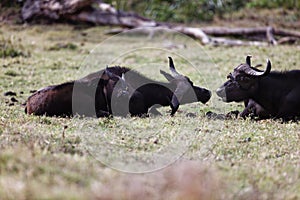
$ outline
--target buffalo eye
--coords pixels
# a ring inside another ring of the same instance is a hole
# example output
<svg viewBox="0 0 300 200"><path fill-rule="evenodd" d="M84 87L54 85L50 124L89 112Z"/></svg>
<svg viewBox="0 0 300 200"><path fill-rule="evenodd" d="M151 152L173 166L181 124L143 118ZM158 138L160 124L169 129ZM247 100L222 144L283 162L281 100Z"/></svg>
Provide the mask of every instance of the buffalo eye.
<svg viewBox="0 0 300 200"><path fill-rule="evenodd" d="M236 76L235 80L239 82L249 82L250 80L250 78L246 76L242 75L237 75L239 76Z"/></svg>
<svg viewBox="0 0 300 200"><path fill-rule="evenodd" d="M239 82L243 81L243 82L248 80L250 79L242 75L237 75L235 78L235 80Z"/></svg>
<svg viewBox="0 0 300 200"><path fill-rule="evenodd" d="M234 79L231 72L230 74L229 72L229 76L228 74L227 79L233 80Z"/></svg>

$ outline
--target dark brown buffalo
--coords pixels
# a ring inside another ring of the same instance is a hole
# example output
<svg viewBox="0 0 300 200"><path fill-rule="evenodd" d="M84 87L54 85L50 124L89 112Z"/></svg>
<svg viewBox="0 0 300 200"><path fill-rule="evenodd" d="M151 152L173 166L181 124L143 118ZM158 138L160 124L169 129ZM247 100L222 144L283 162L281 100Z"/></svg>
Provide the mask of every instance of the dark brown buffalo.
<svg viewBox="0 0 300 200"><path fill-rule="evenodd" d="M25 112L28 114L40 115L55 116L71 116L75 114L89 116L104 117L110 115L109 105L108 101L110 97L112 88L115 86L118 81L124 82L119 76L113 75L103 70L99 72L91 74L81 79L57 85L49 86L39 90L29 97L26 103ZM124 84L119 84L125 88L118 87L117 91L122 90L116 94L120 94L116 98L124 99L129 98L129 94L125 92L127 88Z"/></svg>
<svg viewBox="0 0 300 200"><path fill-rule="evenodd" d="M236 101L235 102L245 101L245 109L241 114L242 118L250 114L257 116L260 118L281 118L285 120L293 119L300 116L300 70L296 70L281 72L271 72L271 63L268 59L266 69L263 71L251 66L250 56L246 56L246 63L238 65L233 72L228 75L229 80L222 85L217 91L217 95L221 97L223 101L228 102Z"/></svg>
<svg viewBox="0 0 300 200"><path fill-rule="evenodd" d="M116 67L108 68L109 71L121 77L121 74L125 74L126 83L127 83L132 87L135 92L131 95L129 103L123 105L129 107L129 111L131 115L137 115L139 116L148 114L148 110L153 106L171 106L171 115L175 114L180 104L185 104L199 101L205 103L209 100L211 96L211 92L208 90L194 85L192 81L187 77L178 73L175 68L173 61L171 57L169 57L169 66L171 74L161 70L161 75L162 73L169 82L161 82L150 79L134 71L124 67Z"/></svg>
<svg viewBox="0 0 300 200"><path fill-rule="evenodd" d="M192 81L187 77L180 74L176 71L172 58L169 57L169 62L171 74L161 71L161 73L166 77L169 82L161 82L152 80L128 68L115 66L116 67L109 67L104 70L90 74L83 78L76 81L69 82L44 88L36 92L27 99L25 111L29 114L53 116L70 116L76 114L88 116L94 116L101 117L111 115L116 115L125 116L129 114L133 116L143 116L148 114L148 110L153 106L170 106L172 110L170 115L174 115L180 104L190 103L200 101L205 104L211 97L210 91L200 87L194 86Z"/></svg>

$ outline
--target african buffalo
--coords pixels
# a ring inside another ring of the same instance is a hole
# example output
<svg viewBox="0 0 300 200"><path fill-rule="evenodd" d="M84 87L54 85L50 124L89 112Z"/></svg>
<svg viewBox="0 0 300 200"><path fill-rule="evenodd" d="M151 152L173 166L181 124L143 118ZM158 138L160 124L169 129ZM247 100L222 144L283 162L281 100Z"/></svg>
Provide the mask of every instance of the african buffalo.
<svg viewBox="0 0 300 200"><path fill-rule="evenodd" d="M170 106L172 110L170 115L174 115L180 104L190 103L200 101L205 104L211 97L211 91L193 85L189 78L178 73L175 68L172 58L169 57L170 70L172 75L164 71L160 72L165 76L169 82L160 82L149 79L135 71L128 68L116 66L114 67L107 67L104 72L103 70L90 74L83 78L78 80L65 83L44 88L36 92L27 99L25 112L29 114L53 116L70 116L74 114L102 117L112 115L125 116L129 114L133 116L143 116L148 114L148 110L153 106Z"/></svg>
<svg viewBox="0 0 300 200"><path fill-rule="evenodd" d="M284 120L294 119L300 116L300 70L294 70L281 72L273 71L271 73L271 63L268 59L266 69L263 71L251 66L250 56L246 56L246 63L238 65L233 72L228 75L229 80L222 85L216 92L218 96L222 98L223 101L228 102L236 101L235 102L245 101L245 109L241 114L242 118L252 113L260 118L281 118Z"/></svg>
<svg viewBox="0 0 300 200"><path fill-rule="evenodd" d="M28 114L40 115L55 116L72 116L73 114L77 114L87 116L105 117L111 115L107 101L111 98L111 88L114 88L117 82L123 82L117 89L117 99L121 99L122 101L129 98L129 93L127 93L127 85L121 77L102 70L100 72L91 74L81 79L57 85L49 86L39 90L33 94L26 100L25 111Z"/></svg>
<svg viewBox="0 0 300 200"><path fill-rule="evenodd" d="M200 101L205 104L209 100L211 96L211 92L209 90L196 86L194 86L192 81L187 77L178 73L175 68L173 61L171 57L169 57L169 66L171 74L161 70L161 74L164 75L168 82L161 82L150 79L142 75L135 71L128 68L122 67L114 67L108 68L108 71L117 75L125 74L126 81L135 91L131 96L129 101L123 105L129 107L129 111L131 115L135 115L139 116L146 115L149 109L153 106L171 106L171 115L174 115L179 107L180 104L185 104Z"/></svg>

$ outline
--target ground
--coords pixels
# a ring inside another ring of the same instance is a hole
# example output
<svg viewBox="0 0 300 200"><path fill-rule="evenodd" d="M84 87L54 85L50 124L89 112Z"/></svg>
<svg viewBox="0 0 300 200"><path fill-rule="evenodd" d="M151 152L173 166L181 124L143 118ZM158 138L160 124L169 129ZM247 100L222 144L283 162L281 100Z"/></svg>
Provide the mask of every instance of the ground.
<svg viewBox="0 0 300 200"><path fill-rule="evenodd" d="M242 103L233 103L227 104L220 101L214 92L233 68L244 61L246 55L252 54L254 64L265 63L268 57L271 61L274 70L300 69L300 46L230 47L200 46L197 42L174 37L171 42L176 41L179 45L174 50L170 46L170 41L160 43L147 36L143 47L153 45L169 51L143 49L117 58L112 64L140 66L139 71L147 76L164 80L155 74L157 70L149 67L146 63L154 63L167 72L167 54L173 55L178 70L191 78L195 84L208 88L213 92L212 100L205 105L197 103L182 106L173 118L169 116L169 108L162 109L163 116L144 118L123 118L117 117L110 119L65 118L30 116L25 114L23 104L32 91L50 85L77 79L96 70L85 65L95 61L96 67L105 68L105 59L115 58L120 55L113 55L116 50L135 48L135 42L141 37L134 34L112 39L103 33L110 27L93 27L62 25L45 26L41 25L3 25L0 31L1 49L9 49L8 53L2 53L0 73L0 199L130 199L134 198L163 199L170 197L180 199L197 197L198 193L205 199L300 199L300 150L300 139L299 124L295 122L283 123L279 120L261 120L261 121L234 119L227 120L207 119L205 113L209 111L220 113L243 109ZM100 130L102 137L97 141L90 141L84 126ZM146 158L148 152L153 153L159 152L171 160L162 160L157 166L150 156ZM8 91L15 92L16 96L3 95ZM149 173L143 173L161 167L165 169ZM130 172L141 172L142 174L123 173L118 170ZM89 149L96 142L97 149ZM92 58L89 52L95 48ZM189 62L198 67L191 68ZM139 159L139 165L133 165Z"/></svg>

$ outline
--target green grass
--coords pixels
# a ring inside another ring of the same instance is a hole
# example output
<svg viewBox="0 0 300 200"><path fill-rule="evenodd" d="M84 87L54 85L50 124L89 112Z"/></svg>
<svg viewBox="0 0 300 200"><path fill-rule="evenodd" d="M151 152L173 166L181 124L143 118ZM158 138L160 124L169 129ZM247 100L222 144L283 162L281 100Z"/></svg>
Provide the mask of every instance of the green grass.
<svg viewBox="0 0 300 200"><path fill-rule="evenodd" d="M204 187L207 193L202 193L206 199L222 198L227 199L300 199L299 147L300 143L299 123L287 123L271 120L254 121L250 120L209 120L204 116L207 111L222 113L244 108L240 103L225 104L218 99L215 94L207 105L196 103L182 106L173 118L169 116L169 108L160 109L164 116L145 118L131 118L95 119L42 117L26 115L21 104L25 102L31 91L53 84L57 84L82 77L87 74L103 68L108 64L119 64L131 67L148 76L160 80L164 78L157 75L158 69L168 70L167 56L172 55L179 71L189 76L194 83L214 90L226 79L226 75L236 66L244 61L246 55L252 54L254 64L265 62L270 57L274 69L281 70L299 68L300 56L298 46L240 47L201 47L195 42L176 36L168 36L168 40L182 44L186 44L187 48L164 51L164 42L160 37L156 40L134 35L118 37L108 40L103 27L80 28L64 25L53 26L2 26L0 38L23 38L11 44L12 49L22 45L22 51L30 52L30 56L11 56L1 57L0 79L0 199L84 199L89 198L140 199L142 194L151 199L163 199L172 194L174 198L192 197L195 191L185 184L192 180L196 187ZM172 168L147 174L136 175L119 172L104 165L95 158L99 159L106 165L126 171L144 172L163 167L180 157L181 160L194 160L197 166ZM119 52L140 47L142 41L144 47L150 46L161 49L140 49L120 57ZM15 91L18 102L10 107L11 97L2 95L8 91ZM186 117L190 113L194 113L197 117ZM183 181L184 177L190 177L188 182ZM198 175L190 175L195 170ZM174 180L182 184L175 185ZM198 67L193 68L189 62ZM92 48L94 53L89 55Z"/></svg>

